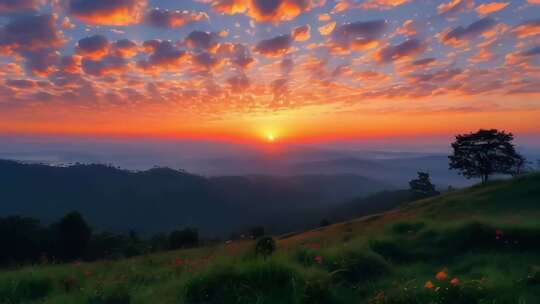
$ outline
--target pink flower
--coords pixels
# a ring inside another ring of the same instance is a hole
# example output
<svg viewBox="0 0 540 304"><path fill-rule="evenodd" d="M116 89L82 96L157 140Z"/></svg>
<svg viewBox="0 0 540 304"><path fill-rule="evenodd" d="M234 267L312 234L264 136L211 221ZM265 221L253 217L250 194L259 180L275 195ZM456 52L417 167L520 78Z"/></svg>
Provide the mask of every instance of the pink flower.
<svg viewBox="0 0 540 304"><path fill-rule="evenodd" d="M323 258L321 256L317 256L313 259L319 264L322 264Z"/></svg>

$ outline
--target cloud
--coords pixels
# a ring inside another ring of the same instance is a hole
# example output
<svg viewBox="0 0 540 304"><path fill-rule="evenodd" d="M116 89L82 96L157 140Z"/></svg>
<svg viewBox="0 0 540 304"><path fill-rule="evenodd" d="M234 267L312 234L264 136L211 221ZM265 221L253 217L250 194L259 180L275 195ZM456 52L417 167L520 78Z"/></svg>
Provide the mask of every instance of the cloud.
<svg viewBox="0 0 540 304"><path fill-rule="evenodd" d="M241 67L239 68L245 69L252 65L255 61L251 54L249 47L243 44L234 44L231 49L229 53L225 55L230 56L230 61L236 66Z"/></svg>
<svg viewBox="0 0 540 304"><path fill-rule="evenodd" d="M378 45L378 40L382 35L387 27L387 23L383 20L372 20L374 21L348 23L337 27L332 33L332 48L342 51L357 50L362 50L372 48Z"/></svg>
<svg viewBox="0 0 540 304"><path fill-rule="evenodd" d="M202 52L198 54L197 54L192 57L192 61L196 68L198 68L204 70L211 70L217 67L221 64L222 60L214 55L210 53L206 52Z"/></svg>
<svg viewBox="0 0 540 304"><path fill-rule="evenodd" d="M248 89L250 87L251 83L250 79L244 74L238 74L227 79L226 81L230 88L232 93L241 93Z"/></svg>
<svg viewBox="0 0 540 304"><path fill-rule="evenodd" d="M526 51L522 52L522 56L528 57L540 55L540 46L536 46L536 47L531 48Z"/></svg>
<svg viewBox="0 0 540 304"><path fill-rule="evenodd" d="M376 60L380 63L387 63L401 60L405 58L412 58L417 56L421 54L427 49L426 43L418 39L414 38L413 39L409 39L397 45L393 46L388 46L383 48L378 51L375 55Z"/></svg>
<svg viewBox="0 0 540 304"><path fill-rule="evenodd" d="M50 49L39 49L41 50L27 51L22 51L21 54L25 61L25 66L27 70L32 74L40 76L46 76L55 70L53 69L57 64L60 58L59 54L56 50Z"/></svg>
<svg viewBox="0 0 540 304"><path fill-rule="evenodd" d="M82 63L82 68L85 73L94 76L102 76L115 73L119 73L127 70L128 66L128 61L121 57L113 56L107 56L100 60L96 60L85 58L83 58Z"/></svg>
<svg viewBox="0 0 540 304"><path fill-rule="evenodd" d="M456 45L462 44L462 43L475 38L496 26L496 21L488 16L473 23L466 27L460 26L443 34L441 39L443 43L447 44Z"/></svg>
<svg viewBox="0 0 540 304"><path fill-rule="evenodd" d="M40 6L44 4L44 0L0 0L0 13L8 13L27 10L37 10Z"/></svg>
<svg viewBox="0 0 540 304"><path fill-rule="evenodd" d="M27 51L37 50L45 48L53 48L60 47L64 42L64 40L61 32L56 29L56 18L51 15L39 15L37 16L26 16L18 17L8 22L4 27L0 27L0 51L4 53L8 53L12 51L18 51L22 50Z"/></svg>
<svg viewBox="0 0 540 304"><path fill-rule="evenodd" d="M260 41L255 47L254 50L259 53L268 56L280 56L286 54L292 46L293 39L292 39L291 35L287 34L286 35L282 35L269 39Z"/></svg>
<svg viewBox="0 0 540 304"><path fill-rule="evenodd" d="M452 1L446 3L440 4L437 8L437 12L439 16L446 17L452 17L459 13L464 11L473 9L474 7L474 0L450 0Z"/></svg>
<svg viewBox="0 0 540 304"><path fill-rule="evenodd" d="M146 0L68 0L67 6L69 13L84 22L95 25L125 26L139 23L143 17L147 2Z"/></svg>
<svg viewBox="0 0 540 304"><path fill-rule="evenodd" d="M5 82L6 86L17 89L29 89L37 87L36 82L32 80L22 79L7 79Z"/></svg>
<svg viewBox="0 0 540 304"><path fill-rule="evenodd" d="M359 5L361 8L368 9L377 9L381 10L386 9L390 9L407 3L413 1L411 0L368 0Z"/></svg>
<svg viewBox="0 0 540 304"><path fill-rule="evenodd" d="M301 14L309 11L315 7L319 7L325 4L325 0L217 0L212 2L213 8L219 12L227 14L234 14L243 13L257 21L262 22L274 22L289 21L294 19Z"/></svg>
<svg viewBox="0 0 540 304"><path fill-rule="evenodd" d="M4 27L0 27L0 53L7 54L16 54L22 57L25 61L26 70L30 73L36 75L44 76L51 72L59 57L59 53L55 50L64 44L64 38L61 32L56 29L56 18L52 15L39 15L31 16L20 16L10 20Z"/></svg>
<svg viewBox="0 0 540 304"><path fill-rule="evenodd" d="M144 70L153 70L159 72L162 70L174 70L178 69L180 64L185 61L187 57L187 53L183 50L177 48L169 41L152 40L144 42L143 46L150 54L147 60L142 60L138 62L138 66Z"/></svg>
<svg viewBox="0 0 540 304"><path fill-rule="evenodd" d="M509 3L507 2L493 2L489 3L484 3L478 6L476 9L477 14L482 17L489 14L499 11L503 9L509 5Z"/></svg>
<svg viewBox="0 0 540 304"><path fill-rule="evenodd" d="M181 27L187 24L200 21L209 20L208 16L205 12L185 11L175 10L177 11L161 10L156 8L147 12L145 16L145 22L150 25L157 27L166 28L176 28Z"/></svg>
<svg viewBox="0 0 540 304"><path fill-rule="evenodd" d="M301 26L294 28L291 34L294 40L299 42L303 42L309 40L311 37L311 27L308 23L308 25Z"/></svg>
<svg viewBox="0 0 540 304"><path fill-rule="evenodd" d="M128 39L122 39L117 41L112 45L111 50L115 55L120 57L129 58L136 56L139 50L138 45L134 42Z"/></svg>
<svg viewBox="0 0 540 304"><path fill-rule="evenodd" d="M512 32L519 38L526 38L532 36L540 35L540 19L534 19L525 22L517 26Z"/></svg>
<svg viewBox="0 0 540 304"><path fill-rule="evenodd" d="M105 36L101 35L96 35L87 37L80 40L77 44L76 49L76 53L84 57L88 57L94 59L98 59L108 54L109 50L110 44L108 40Z"/></svg>
<svg viewBox="0 0 540 304"><path fill-rule="evenodd" d="M196 30L191 32L188 35L185 40L187 46L194 49L203 50L215 51L218 46L218 38L219 38L218 34Z"/></svg>
<svg viewBox="0 0 540 304"><path fill-rule="evenodd" d="M336 22L334 21L332 21L328 23L319 27L318 30L321 35L324 36L330 35L332 33L336 26Z"/></svg>

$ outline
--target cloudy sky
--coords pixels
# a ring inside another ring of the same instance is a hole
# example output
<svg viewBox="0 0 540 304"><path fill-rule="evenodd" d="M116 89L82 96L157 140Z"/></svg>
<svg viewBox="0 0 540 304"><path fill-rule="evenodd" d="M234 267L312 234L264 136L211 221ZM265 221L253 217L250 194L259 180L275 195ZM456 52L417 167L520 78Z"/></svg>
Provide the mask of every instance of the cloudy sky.
<svg viewBox="0 0 540 304"><path fill-rule="evenodd" d="M480 128L500 128L529 136L540 133L540 0L474 1L470 0L65 0L0 0L0 133L111 136L151 136L224 139L238 141L262 141L272 139L286 141L319 141L346 138L370 138L404 136L430 136L470 131Z"/></svg>

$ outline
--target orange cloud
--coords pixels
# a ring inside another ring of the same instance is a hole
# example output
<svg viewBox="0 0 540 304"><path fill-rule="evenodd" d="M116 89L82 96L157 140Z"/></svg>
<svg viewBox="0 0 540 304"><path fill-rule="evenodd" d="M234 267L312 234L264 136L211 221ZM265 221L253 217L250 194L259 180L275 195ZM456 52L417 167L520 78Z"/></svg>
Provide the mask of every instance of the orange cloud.
<svg viewBox="0 0 540 304"><path fill-rule="evenodd" d="M207 14L203 12L186 11L182 11L176 10L177 11L161 10L158 8L148 11L145 17L145 22L150 25L158 27L169 28L174 28L181 27L189 23L197 22L199 21L208 20L209 18Z"/></svg>
<svg viewBox="0 0 540 304"><path fill-rule="evenodd" d="M368 9L390 9L407 3L413 0L367 0L360 5L361 8Z"/></svg>
<svg viewBox="0 0 540 304"><path fill-rule="evenodd" d="M440 4L437 8L437 13L442 16L451 16L464 11L469 10L474 8L474 1L472 0L450 0L452 1L446 3Z"/></svg>
<svg viewBox="0 0 540 304"><path fill-rule="evenodd" d="M508 6L510 4L507 2L494 2L490 3L487 3L479 5L476 9L476 13L477 12L479 16L484 16L501 10Z"/></svg>
<svg viewBox="0 0 540 304"><path fill-rule="evenodd" d="M521 24L521 25L517 26L512 32L517 35L518 38L524 38L532 36L539 35L540 33L540 19L534 19Z"/></svg>
<svg viewBox="0 0 540 304"><path fill-rule="evenodd" d="M261 22L270 22L277 23L283 21L289 21L294 19L301 14L309 11L315 7L319 7L325 5L325 0L276 0L272 1L244 0L216 0L211 3L214 9L219 12L227 14L233 14L244 13L255 20Z"/></svg>
<svg viewBox="0 0 540 304"><path fill-rule="evenodd" d="M292 36L295 41L302 42L309 40L311 37L311 29L310 25L305 25L293 29L292 34Z"/></svg>
<svg viewBox="0 0 540 304"><path fill-rule="evenodd" d="M103 25L124 26L138 23L142 20L147 4L147 0L118 0L114 1L108 0L68 0L68 11L75 17L84 22L95 25Z"/></svg>
<svg viewBox="0 0 540 304"><path fill-rule="evenodd" d="M336 22L334 21L332 21L318 28L319 33L324 36L330 35L332 33L336 26Z"/></svg>

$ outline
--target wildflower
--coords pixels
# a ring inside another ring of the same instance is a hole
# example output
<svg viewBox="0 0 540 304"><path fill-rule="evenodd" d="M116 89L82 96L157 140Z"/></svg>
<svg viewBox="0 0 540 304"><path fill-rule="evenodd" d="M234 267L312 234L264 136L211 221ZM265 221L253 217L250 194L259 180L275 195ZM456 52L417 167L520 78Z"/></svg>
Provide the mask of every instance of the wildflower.
<svg viewBox="0 0 540 304"><path fill-rule="evenodd" d="M496 239L499 240L503 238L504 234L502 230L501 229L497 229L496 232Z"/></svg>
<svg viewBox="0 0 540 304"><path fill-rule="evenodd" d="M458 278L453 278L450 282L450 284L454 286L458 284L460 283L458 282L460 282Z"/></svg>
<svg viewBox="0 0 540 304"><path fill-rule="evenodd" d="M447 273L445 271L441 271L437 273L435 277L438 281L442 281L447 279L448 277Z"/></svg>
<svg viewBox="0 0 540 304"><path fill-rule="evenodd" d="M431 280L430 280L426 282L424 286L426 288L430 289L434 288L434 286Z"/></svg>
<svg viewBox="0 0 540 304"><path fill-rule="evenodd" d="M323 260L321 256L317 256L313 259L319 264L323 264L322 263Z"/></svg>
<svg viewBox="0 0 540 304"><path fill-rule="evenodd" d="M176 258L174 263L176 267L177 266L181 266L183 263L182 259L180 258Z"/></svg>

